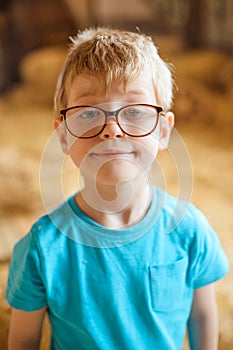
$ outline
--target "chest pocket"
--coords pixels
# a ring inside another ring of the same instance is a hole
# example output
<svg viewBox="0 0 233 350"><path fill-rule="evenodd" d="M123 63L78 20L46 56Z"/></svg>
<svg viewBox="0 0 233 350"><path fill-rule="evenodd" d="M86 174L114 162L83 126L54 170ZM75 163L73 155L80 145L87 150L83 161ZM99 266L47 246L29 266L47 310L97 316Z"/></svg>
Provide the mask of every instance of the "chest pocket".
<svg viewBox="0 0 233 350"><path fill-rule="evenodd" d="M185 303L187 296L186 278L188 262L188 258L184 257L174 262L168 264L162 265L154 265L149 267L150 288L152 309L156 311L166 312L184 308L186 303Z"/></svg>

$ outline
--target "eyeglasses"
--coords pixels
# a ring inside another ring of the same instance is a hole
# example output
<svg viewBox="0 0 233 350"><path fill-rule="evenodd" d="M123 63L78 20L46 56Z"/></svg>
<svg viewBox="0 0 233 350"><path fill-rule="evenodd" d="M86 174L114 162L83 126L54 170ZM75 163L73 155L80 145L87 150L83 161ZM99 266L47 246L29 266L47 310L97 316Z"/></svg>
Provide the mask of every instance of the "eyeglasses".
<svg viewBox="0 0 233 350"><path fill-rule="evenodd" d="M107 124L107 118L110 116L114 116L117 124L122 131L129 136L138 137L146 136L152 133L158 125L159 115L163 110L161 107L145 104L130 104L113 111L108 111L99 107L88 105L71 107L59 111L65 123L65 126L69 133L78 138L85 139L92 138L100 134L104 129Z"/></svg>

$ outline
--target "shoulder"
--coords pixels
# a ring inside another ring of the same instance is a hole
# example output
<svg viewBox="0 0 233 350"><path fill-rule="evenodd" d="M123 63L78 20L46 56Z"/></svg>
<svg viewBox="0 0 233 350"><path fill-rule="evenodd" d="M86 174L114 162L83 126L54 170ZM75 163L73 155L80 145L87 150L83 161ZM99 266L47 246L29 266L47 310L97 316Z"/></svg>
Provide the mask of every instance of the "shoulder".
<svg viewBox="0 0 233 350"><path fill-rule="evenodd" d="M201 227L205 228L210 226L206 217L195 205L180 198L175 197L171 195L165 191L158 189L156 190L160 201L161 213L161 217L163 222L166 227L167 233L173 233L177 232L180 234L183 232L191 234L198 231Z"/></svg>
<svg viewBox="0 0 233 350"><path fill-rule="evenodd" d="M69 221L69 216L71 216L73 212L69 204L70 198L58 206L53 210L40 217L37 221L34 222L30 229L28 233L19 240L14 247L14 251L19 251L27 249L34 250L40 249L40 247L48 247L48 249L57 244L61 244L61 241L64 240L65 235L63 234L68 225Z"/></svg>
<svg viewBox="0 0 233 350"><path fill-rule="evenodd" d="M162 213L160 223L162 221L163 229L172 239L185 241L187 245L194 247L198 250L203 250L205 245L205 249L211 250L211 248L219 249L221 245L218 236L206 217L206 215L193 204L172 196L165 192L165 196L164 203L162 209Z"/></svg>

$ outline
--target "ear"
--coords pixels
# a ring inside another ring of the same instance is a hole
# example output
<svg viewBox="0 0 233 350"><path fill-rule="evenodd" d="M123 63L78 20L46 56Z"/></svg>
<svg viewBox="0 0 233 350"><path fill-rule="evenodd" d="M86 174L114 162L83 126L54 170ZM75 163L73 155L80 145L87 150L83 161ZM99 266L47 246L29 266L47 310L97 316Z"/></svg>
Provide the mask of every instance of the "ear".
<svg viewBox="0 0 233 350"><path fill-rule="evenodd" d="M54 124L54 128L55 128L61 145L62 149L65 154L68 154L68 149L67 136L65 127L64 122L58 119L55 119Z"/></svg>
<svg viewBox="0 0 233 350"><path fill-rule="evenodd" d="M160 124L160 139L159 150L163 150L167 148L168 146L169 141L171 132L174 125L175 118L173 112L169 111L161 115Z"/></svg>

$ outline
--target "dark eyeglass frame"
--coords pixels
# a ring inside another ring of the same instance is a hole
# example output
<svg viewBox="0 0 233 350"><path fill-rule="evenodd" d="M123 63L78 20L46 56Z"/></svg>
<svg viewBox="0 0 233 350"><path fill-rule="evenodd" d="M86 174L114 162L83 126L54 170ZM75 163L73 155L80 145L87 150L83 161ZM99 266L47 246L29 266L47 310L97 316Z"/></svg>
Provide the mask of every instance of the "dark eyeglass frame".
<svg viewBox="0 0 233 350"><path fill-rule="evenodd" d="M97 136L102 133L107 124L107 118L110 116L114 116L116 120L116 122L118 126L124 134L125 134L132 137L142 137L150 135L156 128L158 124L160 113L163 112L163 108L158 106L147 104L130 104L122 107L116 110L112 111L108 111L100 107L92 105L73 106L59 111L61 118L61 120L64 120L65 126L69 133L75 137L77 138L84 139L88 139L93 138ZM157 110L158 116L157 120L152 130L151 131L141 135L134 135L127 132L122 128L118 120L118 115L120 111L126 108L133 106L138 106L151 107ZM101 111L105 114L105 121L103 125L103 126L98 133L92 136L78 136L72 133L69 129L67 124L67 120L66 116L67 112L71 110L77 108L81 108L79 107L84 108L95 108Z"/></svg>

